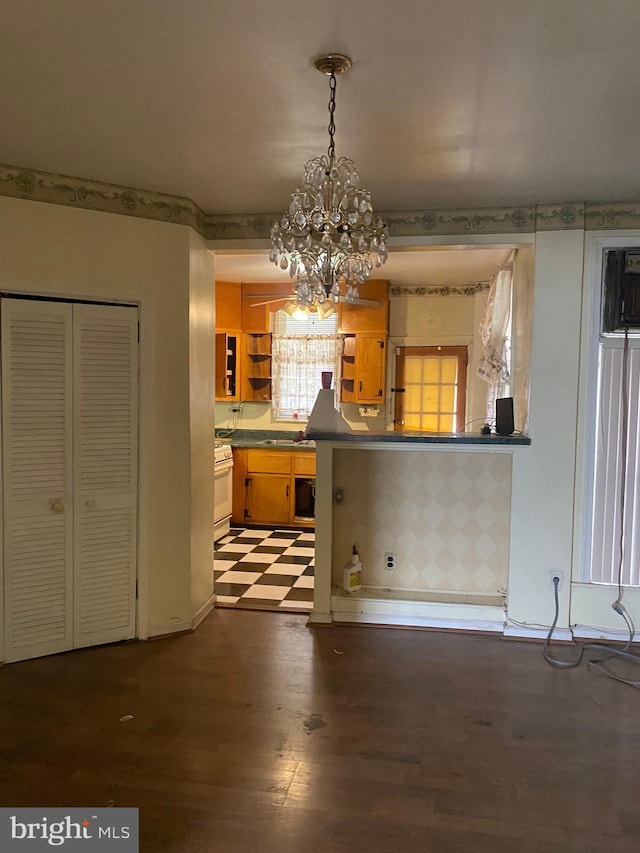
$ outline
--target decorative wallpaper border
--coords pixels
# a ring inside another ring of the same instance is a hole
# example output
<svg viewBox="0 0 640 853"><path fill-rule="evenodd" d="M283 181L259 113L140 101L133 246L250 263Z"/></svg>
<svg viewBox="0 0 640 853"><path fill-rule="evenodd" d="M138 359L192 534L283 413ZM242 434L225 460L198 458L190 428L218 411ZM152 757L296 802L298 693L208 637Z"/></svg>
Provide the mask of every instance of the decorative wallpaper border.
<svg viewBox="0 0 640 853"><path fill-rule="evenodd" d="M238 215L228 214L207 214L189 198L14 166L0 165L0 195L124 215L189 226L210 241L257 239L263 240L268 238L272 222L279 218L279 213ZM590 230L623 229L640 229L640 202L574 202L510 207L380 212L387 222L391 237L430 236L458 236L485 234L531 233L539 231L585 229Z"/></svg>
<svg viewBox="0 0 640 853"><path fill-rule="evenodd" d="M640 227L640 203L613 203L586 203L585 217L586 221L586 230L625 229L636 229Z"/></svg>
<svg viewBox="0 0 640 853"><path fill-rule="evenodd" d="M565 230L584 229L585 225L585 206L582 202L577 204L545 204L536 206L536 231Z"/></svg>
<svg viewBox="0 0 640 853"><path fill-rule="evenodd" d="M205 214L191 199L156 192L50 173L37 170L0 165L0 195L98 211L132 216L188 226L203 234L205 229Z"/></svg>
<svg viewBox="0 0 640 853"><path fill-rule="evenodd" d="M386 212L382 214L388 224L390 236L412 236L429 235L509 233L532 232L535 228L535 207L520 207L518 208L499 208L409 211L397 212Z"/></svg>
<svg viewBox="0 0 640 853"><path fill-rule="evenodd" d="M408 296L466 296L464 297L474 296L479 293L489 291L490 287L490 282L486 281L467 285L456 286L452 285L397 285L391 284L389 287L389 297Z"/></svg>

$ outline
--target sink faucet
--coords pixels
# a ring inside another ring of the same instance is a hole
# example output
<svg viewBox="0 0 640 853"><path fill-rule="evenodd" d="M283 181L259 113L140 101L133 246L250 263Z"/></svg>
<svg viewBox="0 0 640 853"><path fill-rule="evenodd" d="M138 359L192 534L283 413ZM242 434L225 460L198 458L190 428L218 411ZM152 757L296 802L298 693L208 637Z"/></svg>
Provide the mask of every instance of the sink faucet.
<svg viewBox="0 0 640 853"><path fill-rule="evenodd" d="M304 433L301 429L294 438L293 441L296 443L304 441L306 437Z"/></svg>

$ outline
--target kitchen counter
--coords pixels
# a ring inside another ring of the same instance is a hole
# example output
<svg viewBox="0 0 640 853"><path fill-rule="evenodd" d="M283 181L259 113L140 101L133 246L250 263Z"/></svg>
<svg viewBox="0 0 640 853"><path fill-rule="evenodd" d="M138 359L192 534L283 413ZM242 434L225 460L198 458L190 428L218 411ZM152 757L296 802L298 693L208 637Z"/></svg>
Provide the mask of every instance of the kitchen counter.
<svg viewBox="0 0 640 853"><path fill-rule="evenodd" d="M516 435L506 436L494 434L484 435L477 433L450 433L400 432L384 431L380 432L356 431L340 433L316 431L309 430L309 438L317 442L333 442L391 444L410 444L431 445L435 444L460 445L478 445L488 447L499 445L515 446L520 445L531 445L531 439L524 435Z"/></svg>
<svg viewBox="0 0 640 853"><path fill-rule="evenodd" d="M286 451L315 452L315 443L307 440L300 442L295 440L299 434L299 431L270 430L255 430L237 429L233 431L223 429L216 431L215 440L229 444L234 448L255 448Z"/></svg>

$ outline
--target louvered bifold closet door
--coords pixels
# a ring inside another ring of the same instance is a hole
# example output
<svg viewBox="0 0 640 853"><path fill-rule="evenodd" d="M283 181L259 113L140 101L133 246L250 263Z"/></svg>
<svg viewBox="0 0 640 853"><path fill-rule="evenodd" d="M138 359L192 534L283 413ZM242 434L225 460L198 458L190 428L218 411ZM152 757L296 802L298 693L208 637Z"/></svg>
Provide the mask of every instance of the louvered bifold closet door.
<svg viewBox="0 0 640 853"><path fill-rule="evenodd" d="M5 627L5 661L15 661L71 649L73 638L71 565L72 561L71 463L72 459L72 310L69 304L8 299L1 299L2 365L3 490Z"/></svg>
<svg viewBox="0 0 640 853"><path fill-rule="evenodd" d="M137 310L131 307L74 305L74 520L74 646L80 647L133 638L136 630L137 428Z"/></svg>

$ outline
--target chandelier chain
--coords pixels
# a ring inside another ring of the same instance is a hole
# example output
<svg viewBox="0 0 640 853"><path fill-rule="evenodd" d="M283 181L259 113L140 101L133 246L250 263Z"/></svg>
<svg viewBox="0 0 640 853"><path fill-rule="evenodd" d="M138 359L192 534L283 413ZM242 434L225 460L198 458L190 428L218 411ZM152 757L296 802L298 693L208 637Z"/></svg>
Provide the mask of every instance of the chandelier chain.
<svg viewBox="0 0 640 853"><path fill-rule="evenodd" d="M335 72L330 74L330 92L329 109L330 119L328 129L330 141L328 149L328 155L330 167L335 162L335 144L334 137L336 128L335 127L335 121L334 117L336 104L336 89L337 85Z"/></svg>

